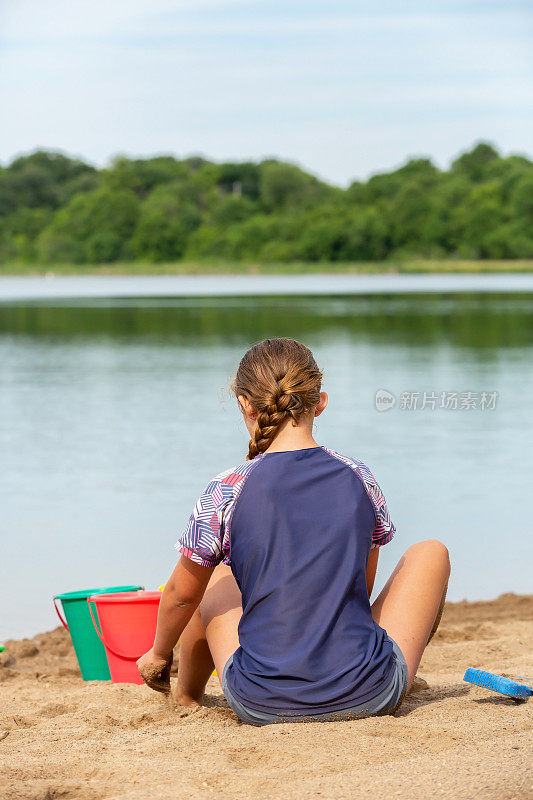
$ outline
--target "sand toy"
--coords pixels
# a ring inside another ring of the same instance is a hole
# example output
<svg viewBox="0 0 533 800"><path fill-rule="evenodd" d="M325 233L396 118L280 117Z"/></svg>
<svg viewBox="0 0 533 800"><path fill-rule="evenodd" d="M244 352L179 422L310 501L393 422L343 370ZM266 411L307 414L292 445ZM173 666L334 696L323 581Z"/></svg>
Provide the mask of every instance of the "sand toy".
<svg viewBox="0 0 533 800"><path fill-rule="evenodd" d="M497 692L506 696L519 703L524 702L533 694L533 688L524 683L518 682L527 679L521 676L507 676L499 675L477 669L470 668L466 670L463 680L481 687Z"/></svg>
<svg viewBox="0 0 533 800"><path fill-rule="evenodd" d="M53 599L55 609L62 624L70 634L80 669L84 680L110 680L111 678L104 647L95 632L87 604L87 597L94 594L103 594L137 590L144 587L137 585L127 585L125 586L115 586L70 592L55 595ZM61 615L56 601L61 602L65 618Z"/></svg>
<svg viewBox="0 0 533 800"><path fill-rule="evenodd" d="M95 633L104 645L112 681L116 683L128 683L143 684L142 679L136 665L136 661L151 648L154 642L161 591L133 591L113 594L97 594L87 598L88 609L93 622ZM93 612L93 605L97 610L98 625Z"/></svg>

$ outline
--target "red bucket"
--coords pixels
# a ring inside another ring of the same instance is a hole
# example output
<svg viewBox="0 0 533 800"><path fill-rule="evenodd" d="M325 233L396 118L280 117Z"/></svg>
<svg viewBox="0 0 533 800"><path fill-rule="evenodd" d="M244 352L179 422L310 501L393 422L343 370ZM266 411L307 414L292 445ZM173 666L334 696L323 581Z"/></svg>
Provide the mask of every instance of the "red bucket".
<svg viewBox="0 0 533 800"><path fill-rule="evenodd" d="M161 591L141 591L107 594L99 594L88 597L89 607L95 628L105 648L112 681L119 683L129 683L142 684L143 682L136 666L136 660L153 646L155 635ZM96 606L99 627L94 617L92 603Z"/></svg>

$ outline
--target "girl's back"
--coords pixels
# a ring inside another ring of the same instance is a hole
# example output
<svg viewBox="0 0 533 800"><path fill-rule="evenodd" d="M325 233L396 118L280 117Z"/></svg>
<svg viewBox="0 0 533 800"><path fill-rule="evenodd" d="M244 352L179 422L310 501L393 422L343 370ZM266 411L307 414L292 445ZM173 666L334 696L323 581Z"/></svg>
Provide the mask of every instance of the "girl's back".
<svg viewBox="0 0 533 800"><path fill-rule="evenodd" d="M372 619L366 581L366 566L370 549L391 540L394 530L382 495L370 471L361 463L319 446L300 450L261 453L252 460L213 479L198 502L188 526L177 547L187 557L205 566L213 566L222 559L230 566L241 591L243 612L238 631L240 645L226 676L232 693L250 708L296 715L345 709L373 697L387 684L394 666L392 646L384 631Z"/></svg>

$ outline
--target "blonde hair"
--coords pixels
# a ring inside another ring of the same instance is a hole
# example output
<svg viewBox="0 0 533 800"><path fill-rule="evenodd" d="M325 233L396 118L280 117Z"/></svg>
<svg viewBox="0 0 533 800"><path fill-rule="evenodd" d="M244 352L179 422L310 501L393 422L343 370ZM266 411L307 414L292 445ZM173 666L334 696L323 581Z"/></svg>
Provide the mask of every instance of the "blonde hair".
<svg viewBox="0 0 533 800"><path fill-rule="evenodd" d="M239 365L236 376L231 388L236 397L242 396L248 400L257 413L257 423L249 445L248 460L267 450L285 423L291 418L295 422L317 405L320 399L322 375L310 350L303 344L293 339L285 338L266 339L253 346L244 355Z"/></svg>

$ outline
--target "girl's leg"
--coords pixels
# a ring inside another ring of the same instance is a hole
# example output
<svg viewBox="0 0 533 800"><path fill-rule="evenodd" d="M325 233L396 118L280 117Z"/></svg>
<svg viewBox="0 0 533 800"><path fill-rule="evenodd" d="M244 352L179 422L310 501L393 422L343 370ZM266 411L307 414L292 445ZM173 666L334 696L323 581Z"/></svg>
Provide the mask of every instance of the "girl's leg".
<svg viewBox="0 0 533 800"><path fill-rule="evenodd" d="M444 588L440 604L435 621L429 636L427 644L431 641L439 626L442 616L445 604L446 597L448 585L448 581L447 580Z"/></svg>
<svg viewBox="0 0 533 800"><path fill-rule="evenodd" d="M175 693L176 703L189 706L201 704L206 684L216 665L218 676L221 681L223 668L228 658L239 646L237 628L242 612L240 591L229 566L221 564L214 569L199 607L195 612L181 636L177 686Z"/></svg>
<svg viewBox="0 0 533 800"><path fill-rule="evenodd" d="M215 570L200 604L200 610L210 652L217 670L218 677L221 684L224 667L229 657L239 648L238 627L242 614L242 599L240 590L229 566L221 564Z"/></svg>
<svg viewBox="0 0 533 800"><path fill-rule="evenodd" d="M174 695L176 702L181 705L190 706L201 705L202 697L204 693L206 684L213 671L214 666L202 622L199 608L198 607L183 632L180 641L180 645L177 684Z"/></svg>
<svg viewBox="0 0 533 800"><path fill-rule="evenodd" d="M446 547L438 540L428 540L414 545L407 550L398 563L384 588L372 605L372 614L375 621L396 641L405 657L408 668L408 688L410 688L416 674L425 647L437 628L443 609L450 569L449 555Z"/></svg>

